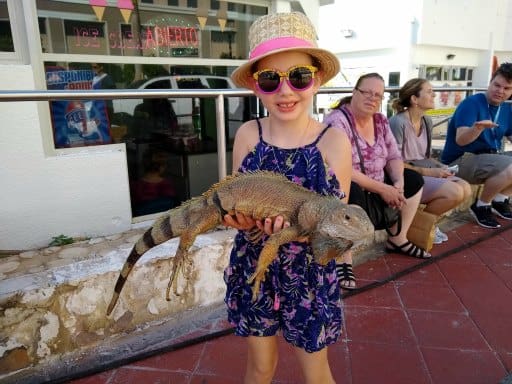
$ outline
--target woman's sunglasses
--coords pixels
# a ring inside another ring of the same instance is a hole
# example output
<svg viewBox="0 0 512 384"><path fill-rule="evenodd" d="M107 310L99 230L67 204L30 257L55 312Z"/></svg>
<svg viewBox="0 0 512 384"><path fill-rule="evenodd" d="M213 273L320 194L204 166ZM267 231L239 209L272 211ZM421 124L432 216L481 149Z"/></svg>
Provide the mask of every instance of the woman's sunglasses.
<svg viewBox="0 0 512 384"><path fill-rule="evenodd" d="M302 65L300 66L296 66L289 68L287 72L282 72L271 69L265 69L258 71L253 74L253 78L256 80L256 84L258 88L262 93L271 94L279 91L283 82L284 77L287 81L288 85L295 91L303 91L312 86L315 72L319 71L317 67L308 65Z"/></svg>

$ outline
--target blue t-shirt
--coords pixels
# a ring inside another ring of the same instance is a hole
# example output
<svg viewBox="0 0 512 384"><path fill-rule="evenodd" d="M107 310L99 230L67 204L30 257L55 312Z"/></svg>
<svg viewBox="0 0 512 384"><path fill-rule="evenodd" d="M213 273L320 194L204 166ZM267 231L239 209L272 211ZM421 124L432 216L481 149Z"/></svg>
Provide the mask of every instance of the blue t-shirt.
<svg viewBox="0 0 512 384"><path fill-rule="evenodd" d="M466 152L477 153L493 150L500 150L503 136L512 136L512 122L510 110L510 105L503 103L499 106L489 105L484 92L467 97L458 107L449 123L445 145L442 154L441 161L445 164L449 164L457 159ZM476 121L489 120L496 122L500 126L490 129L484 129L477 139L471 143L463 146L458 145L455 140L457 127L471 127Z"/></svg>

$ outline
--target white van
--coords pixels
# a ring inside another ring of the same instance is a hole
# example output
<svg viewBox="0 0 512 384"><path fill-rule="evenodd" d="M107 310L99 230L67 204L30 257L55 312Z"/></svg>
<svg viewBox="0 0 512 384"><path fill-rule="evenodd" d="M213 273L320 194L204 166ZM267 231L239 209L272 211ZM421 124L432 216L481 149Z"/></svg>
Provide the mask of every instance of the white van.
<svg viewBox="0 0 512 384"><path fill-rule="evenodd" d="M139 80L134 82L127 87L129 89L170 89L174 90L179 89L230 89L235 87L230 78L221 76L203 75L177 75L175 76L162 76L149 79ZM191 98L169 98L175 113L178 117L192 115L193 101ZM142 103L143 99L115 99L113 102L114 113L126 113L133 116L136 106ZM231 97L226 99L229 113L228 120L242 121L242 98L238 97Z"/></svg>

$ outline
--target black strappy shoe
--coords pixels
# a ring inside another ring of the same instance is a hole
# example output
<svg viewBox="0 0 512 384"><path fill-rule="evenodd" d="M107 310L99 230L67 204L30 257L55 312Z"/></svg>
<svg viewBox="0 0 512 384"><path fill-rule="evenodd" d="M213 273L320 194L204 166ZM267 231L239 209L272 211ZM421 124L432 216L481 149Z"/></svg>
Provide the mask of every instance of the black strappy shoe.
<svg viewBox="0 0 512 384"><path fill-rule="evenodd" d="M399 246L387 239L386 252L391 253L395 253L422 259L426 259L432 257L430 253L423 249L408 241L403 244Z"/></svg>
<svg viewBox="0 0 512 384"><path fill-rule="evenodd" d="M336 264L336 270L339 284L340 288L347 290L353 290L357 288L355 284L356 280L355 276L353 272L353 268L352 264L348 263ZM349 284L354 281L354 286L349 285L345 285L341 283Z"/></svg>

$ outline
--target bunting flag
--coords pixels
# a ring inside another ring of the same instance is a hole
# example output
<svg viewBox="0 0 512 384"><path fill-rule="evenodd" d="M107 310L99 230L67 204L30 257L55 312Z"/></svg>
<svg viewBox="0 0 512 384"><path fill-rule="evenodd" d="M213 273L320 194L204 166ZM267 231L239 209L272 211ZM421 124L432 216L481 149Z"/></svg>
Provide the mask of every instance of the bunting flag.
<svg viewBox="0 0 512 384"><path fill-rule="evenodd" d="M107 5L107 0L89 0L89 4L91 5L96 16L99 21L103 21L102 20L104 14L105 8Z"/></svg>
<svg viewBox="0 0 512 384"><path fill-rule="evenodd" d="M197 18L199 22L201 29L204 29L205 26L207 21L207 17L201 16L197 16Z"/></svg>
<svg viewBox="0 0 512 384"><path fill-rule="evenodd" d="M117 0L117 7L119 8L125 22L125 23L129 23L129 20L131 16L132 12L134 8L132 0Z"/></svg>

